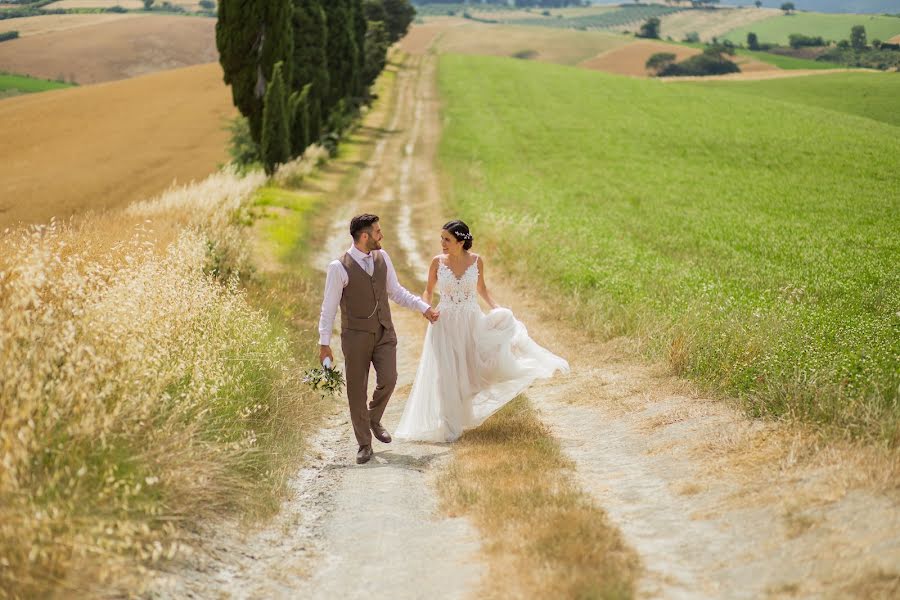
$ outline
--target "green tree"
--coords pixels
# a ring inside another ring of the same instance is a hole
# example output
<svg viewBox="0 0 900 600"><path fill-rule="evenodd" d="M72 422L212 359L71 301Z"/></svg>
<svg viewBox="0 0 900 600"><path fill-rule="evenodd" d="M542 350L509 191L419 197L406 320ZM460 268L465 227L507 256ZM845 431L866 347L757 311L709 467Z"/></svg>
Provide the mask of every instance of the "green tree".
<svg viewBox="0 0 900 600"><path fill-rule="evenodd" d="M325 97L325 104L326 112L330 117L340 101L349 97L353 93L354 75L354 68L356 64L358 49L355 42L355 34L351 4L351 0L329 0L322 5L325 9L327 22L327 57L329 76L329 90Z"/></svg>
<svg viewBox="0 0 900 600"><path fill-rule="evenodd" d="M285 84L283 76L283 63L278 61L275 65L265 94L262 124L262 140L260 146L264 167L268 175L273 174L277 165L287 162L291 156L290 127L290 118L288 112Z"/></svg>
<svg viewBox="0 0 900 600"><path fill-rule="evenodd" d="M415 8L410 4L409 0L381 0L386 14L385 24L391 43L395 42L405 35L416 14Z"/></svg>
<svg viewBox="0 0 900 600"><path fill-rule="evenodd" d="M795 10L795 6L793 2L784 2L781 6L781 10L783 10L785 14L790 14Z"/></svg>
<svg viewBox="0 0 900 600"><path fill-rule="evenodd" d="M225 82L231 86L234 105L248 120L252 137L259 144L261 139L264 99L269 83L267 78L271 75L277 62L283 62L285 84L291 87L291 56L293 52L292 9L291 0L220 0L216 28L216 41Z"/></svg>
<svg viewBox="0 0 900 600"><path fill-rule="evenodd" d="M354 41L357 51L355 55L354 68L354 74L352 91L353 95L359 98L364 98L368 97L368 87L364 81L363 73L365 65L365 41L367 30L367 21L364 13L363 0L351 0L351 5L354 34Z"/></svg>
<svg viewBox="0 0 900 600"><path fill-rule="evenodd" d="M365 61L363 72L363 79L364 83L367 87L373 84L383 69L386 63L386 56L390 43L389 37L384 23L379 21L369 21L367 30L364 49Z"/></svg>
<svg viewBox="0 0 900 600"><path fill-rule="evenodd" d="M865 50L867 47L867 37L865 27L861 25L854 25L851 30L850 44L853 49L858 50Z"/></svg>
<svg viewBox="0 0 900 600"><path fill-rule="evenodd" d="M761 8L762 4L761 0L755 0L754 4L758 9Z"/></svg>
<svg viewBox="0 0 900 600"><path fill-rule="evenodd" d="M677 56L673 53L665 52L655 53L646 61L645 66L647 69L655 74L657 74L671 64L675 62Z"/></svg>
<svg viewBox="0 0 900 600"><path fill-rule="evenodd" d="M366 20L370 22L386 22L387 16L384 6L381 0L364 0L363 6Z"/></svg>
<svg viewBox="0 0 900 600"><path fill-rule="evenodd" d="M233 162L243 169L262 162L258 145L251 137L248 123L246 117L238 114L229 124L228 128L231 134L230 142L228 150Z"/></svg>
<svg viewBox="0 0 900 600"><path fill-rule="evenodd" d="M650 17L642 24L636 37L658 39L660 36L660 19L656 17Z"/></svg>
<svg viewBox="0 0 900 600"><path fill-rule="evenodd" d="M304 151L312 142L312 138L310 134L309 107L309 100L312 85L308 84L300 91L296 91L292 93L289 100L290 122L290 132L291 154L294 157L302 155Z"/></svg>
<svg viewBox="0 0 900 600"><path fill-rule="evenodd" d="M308 116L309 122L308 139L310 143L317 141L320 136L324 117L324 102L330 88L328 63L326 51L328 30L325 13L319 0L294 0L294 9L292 21L294 42L292 87L294 91L302 90L306 85L312 84L308 96Z"/></svg>
<svg viewBox="0 0 900 600"><path fill-rule="evenodd" d="M143 0L144 9L149 11L152 7L155 1L156 0Z"/></svg>
<svg viewBox="0 0 900 600"><path fill-rule="evenodd" d="M759 46L758 37L754 32L749 32L747 36L747 45L750 50L759 50Z"/></svg>

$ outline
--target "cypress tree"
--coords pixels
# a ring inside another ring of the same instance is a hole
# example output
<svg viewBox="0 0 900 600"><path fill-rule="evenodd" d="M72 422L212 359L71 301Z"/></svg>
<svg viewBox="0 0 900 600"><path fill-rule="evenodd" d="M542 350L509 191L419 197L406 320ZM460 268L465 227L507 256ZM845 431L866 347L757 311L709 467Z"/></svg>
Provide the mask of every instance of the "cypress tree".
<svg viewBox="0 0 900 600"><path fill-rule="evenodd" d="M360 98L366 98L368 95L363 73L365 65L365 41L367 29L367 23L362 0L351 0L353 19L354 39L356 51L354 58L353 79L353 95Z"/></svg>
<svg viewBox="0 0 900 600"><path fill-rule="evenodd" d="M397 41L405 35L416 14L415 8L410 4L409 0L381 0L383 8L386 14L385 25L392 43Z"/></svg>
<svg viewBox="0 0 900 600"><path fill-rule="evenodd" d="M324 4L327 21L327 56L329 76L329 90L326 95L324 104L325 112L330 117L332 112L336 109L339 101L347 98L352 94L354 81L354 65L357 59L356 55L358 51L355 44L355 37L350 0L330 0Z"/></svg>
<svg viewBox="0 0 900 600"><path fill-rule="evenodd" d="M279 62L275 64L270 82L265 93L262 126L261 153L266 173L270 175L274 173L276 165L289 161L291 155L290 126L285 86L283 75L283 63Z"/></svg>
<svg viewBox="0 0 900 600"><path fill-rule="evenodd" d="M294 34L293 73L292 89L296 91L302 90L308 84L312 85L308 97L308 109L309 127L308 142L312 143L320 138L323 116L322 106L329 89L329 75L326 51L327 43L327 27L325 13L319 0L294 0L294 10L292 22Z"/></svg>
<svg viewBox="0 0 900 600"><path fill-rule="evenodd" d="M293 48L293 33L291 25L292 0L220 0L218 4L218 18L216 26L216 42L224 75L224 81L231 86L234 104L243 115L247 117L250 127L251 136L256 143L261 143L261 137L264 99L269 82L266 78L273 73L274 64L281 61L289 67ZM290 68L286 72L289 79L292 74Z"/></svg>
<svg viewBox="0 0 900 600"><path fill-rule="evenodd" d="M312 143L310 128L309 109L310 95L312 84L307 84L302 91L296 91L291 94L289 104L291 123L290 141L291 143L291 156L296 157L301 156L306 148Z"/></svg>
<svg viewBox="0 0 900 600"><path fill-rule="evenodd" d="M364 63L362 76L365 87L367 88L373 84L383 69L386 63L386 54L390 43L387 31L383 22L379 21L369 21L365 40L364 57Z"/></svg>

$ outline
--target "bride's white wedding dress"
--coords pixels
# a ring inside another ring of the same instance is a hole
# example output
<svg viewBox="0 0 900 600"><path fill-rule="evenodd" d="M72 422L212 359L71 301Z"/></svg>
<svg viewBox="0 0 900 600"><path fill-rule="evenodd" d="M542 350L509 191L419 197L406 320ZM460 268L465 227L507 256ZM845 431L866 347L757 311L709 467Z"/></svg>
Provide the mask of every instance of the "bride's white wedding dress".
<svg viewBox="0 0 900 600"><path fill-rule="evenodd" d="M400 439L444 442L457 440L466 429L477 426L527 388L535 379L550 377L556 370L568 372L568 363L531 340L524 325L508 309L498 308L483 314L477 299L478 267L477 260L458 278L442 260L437 271L437 286L440 296L438 321L428 327L416 378L394 436Z"/></svg>

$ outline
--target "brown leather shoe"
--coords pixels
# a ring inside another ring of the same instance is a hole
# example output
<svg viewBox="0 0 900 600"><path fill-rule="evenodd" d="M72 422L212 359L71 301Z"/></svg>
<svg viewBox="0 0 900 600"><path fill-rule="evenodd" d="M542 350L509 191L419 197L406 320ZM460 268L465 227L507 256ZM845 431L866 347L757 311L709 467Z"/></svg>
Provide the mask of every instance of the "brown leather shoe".
<svg viewBox="0 0 900 600"><path fill-rule="evenodd" d="M370 460L373 455L373 451L370 445L366 445L359 448L356 459L357 464L362 464L366 463Z"/></svg>
<svg viewBox="0 0 900 600"><path fill-rule="evenodd" d="M391 443L392 438L389 432L383 427L379 424L372 424L371 429L375 437L381 442L387 444Z"/></svg>

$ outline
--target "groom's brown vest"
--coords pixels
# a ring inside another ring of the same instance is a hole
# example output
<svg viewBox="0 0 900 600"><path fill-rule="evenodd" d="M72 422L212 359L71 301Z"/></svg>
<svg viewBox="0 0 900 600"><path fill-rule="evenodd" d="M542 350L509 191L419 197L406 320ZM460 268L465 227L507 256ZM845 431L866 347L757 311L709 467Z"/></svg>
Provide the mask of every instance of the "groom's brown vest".
<svg viewBox="0 0 900 600"><path fill-rule="evenodd" d="M345 253L340 260L348 275L348 283L344 290L340 301L342 330L350 330L377 333L380 325L387 329L393 329L386 285L387 275L387 266L380 252L372 251L374 266L373 276L369 276L349 253Z"/></svg>

